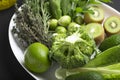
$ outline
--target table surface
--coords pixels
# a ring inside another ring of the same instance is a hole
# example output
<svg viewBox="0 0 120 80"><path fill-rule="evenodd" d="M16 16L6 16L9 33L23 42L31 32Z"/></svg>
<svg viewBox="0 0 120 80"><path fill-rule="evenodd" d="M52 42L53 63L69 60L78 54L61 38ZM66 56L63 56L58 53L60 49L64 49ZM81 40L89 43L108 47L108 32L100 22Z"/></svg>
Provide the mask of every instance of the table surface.
<svg viewBox="0 0 120 80"><path fill-rule="evenodd" d="M14 13L15 9L15 7L12 7L8 9L3 11L0 11L0 80L26 80L26 79L30 80L34 80L21 66L18 62L14 55L13 54L11 49L10 46L8 38L8 31L9 23L11 18ZM113 2L112 4L108 4L117 10L120 11L120 0L112 0ZM19 7L22 3L22 0L18 0L18 5Z"/></svg>

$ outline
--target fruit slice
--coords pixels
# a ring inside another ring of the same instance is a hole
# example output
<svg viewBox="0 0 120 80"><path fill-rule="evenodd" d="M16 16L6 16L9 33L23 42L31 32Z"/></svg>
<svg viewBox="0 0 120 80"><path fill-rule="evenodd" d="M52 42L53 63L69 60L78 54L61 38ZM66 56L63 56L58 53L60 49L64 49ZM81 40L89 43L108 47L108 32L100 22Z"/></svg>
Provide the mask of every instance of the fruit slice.
<svg viewBox="0 0 120 80"><path fill-rule="evenodd" d="M105 50L114 46L116 46L120 44L120 34L117 34L113 35L107 38L100 44L99 48L101 51L105 51Z"/></svg>
<svg viewBox="0 0 120 80"><path fill-rule="evenodd" d="M91 23L87 24L85 29L88 33L92 35L95 40L97 44L102 42L104 39L104 29L101 24L97 23Z"/></svg>
<svg viewBox="0 0 120 80"><path fill-rule="evenodd" d="M93 6L88 9L93 11L93 13L91 13L89 12L84 14L84 20L86 23L97 22L102 22L104 18L104 13L103 9L99 8L101 7L95 6Z"/></svg>
<svg viewBox="0 0 120 80"><path fill-rule="evenodd" d="M116 16L111 16L105 20L104 24L104 28L107 34L109 35L113 34L120 33L120 18L119 18Z"/></svg>

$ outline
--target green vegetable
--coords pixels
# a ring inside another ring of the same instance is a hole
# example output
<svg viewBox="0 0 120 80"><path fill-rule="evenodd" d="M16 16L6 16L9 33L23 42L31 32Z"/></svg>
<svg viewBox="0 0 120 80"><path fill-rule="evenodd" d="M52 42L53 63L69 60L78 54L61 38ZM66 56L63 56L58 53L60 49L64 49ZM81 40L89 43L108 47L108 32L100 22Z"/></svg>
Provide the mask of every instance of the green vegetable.
<svg viewBox="0 0 120 80"><path fill-rule="evenodd" d="M77 31L71 35L67 35L67 37L63 38L62 35L59 39L59 36L57 39L57 35L55 41L53 43L50 54L51 58L58 62L60 65L61 66L64 68L69 68L67 69L79 67L85 65L87 63L88 63L89 60L95 49L95 43L93 39L94 38L92 38L86 33L85 32L85 31L77 29L79 30Z"/></svg>
<svg viewBox="0 0 120 80"><path fill-rule="evenodd" d="M48 21L49 29L51 30L55 30L58 25L58 20L56 19L51 19Z"/></svg>
<svg viewBox="0 0 120 80"><path fill-rule="evenodd" d="M80 25L84 23L83 17L81 16L77 16L75 17L75 21L77 24L81 24Z"/></svg>
<svg viewBox="0 0 120 80"><path fill-rule="evenodd" d="M50 62L48 55L49 55L49 49L44 45L40 43L37 42L32 44L25 50L24 54L25 53L24 59L26 68L33 72L38 73L42 73L48 70L51 64L51 60Z"/></svg>
<svg viewBox="0 0 120 80"><path fill-rule="evenodd" d="M75 32L80 28L82 27L78 24L74 22L71 22L68 26L68 28L67 26L68 32L69 34L73 34Z"/></svg>
<svg viewBox="0 0 120 80"><path fill-rule="evenodd" d="M61 0L49 0L51 13L53 18L59 19L62 15L61 6Z"/></svg>
<svg viewBox="0 0 120 80"><path fill-rule="evenodd" d="M106 50L106 51L103 52L99 55L84 66L82 67L71 69L65 70L67 71L63 73L66 73L66 76L72 75L74 74L81 73L81 74L88 71L95 71L101 74L102 76L103 74L104 79L107 80L120 80L120 45L116 46Z"/></svg>
<svg viewBox="0 0 120 80"><path fill-rule="evenodd" d="M62 26L67 27L71 22L71 17L67 15L65 15L59 18L61 19L58 20L58 24Z"/></svg>
<svg viewBox="0 0 120 80"><path fill-rule="evenodd" d="M43 4L47 1L43 0L25 0L24 4L25 5L21 7L21 10L17 9L16 14L16 18L14 19L16 24L16 26L14 26L12 30L13 36L18 37L17 40L19 43L20 47L22 47L24 49L30 45L31 44L35 42L40 42L46 45L50 48L51 46L51 37L50 39L51 35L49 33L49 28L47 23L50 18L50 14L47 10L47 7L44 6L47 4Z"/></svg>
<svg viewBox="0 0 120 80"><path fill-rule="evenodd" d="M115 35L110 35L112 36L108 37L105 39L104 40L100 45L99 48L101 51L104 51L112 47L116 46L120 44L120 34L113 34Z"/></svg>
<svg viewBox="0 0 120 80"><path fill-rule="evenodd" d="M103 76L99 73L94 71L85 71L87 72L83 72L71 75L66 77L65 80L104 80Z"/></svg>
<svg viewBox="0 0 120 80"><path fill-rule="evenodd" d="M96 67L90 68L92 67L88 67L84 68L86 67L73 69L66 71L67 75L69 72L69 75L72 75L77 73L81 73L89 71L94 71L100 73L102 76L103 74L104 79L107 80L120 80L120 64L118 61L118 63L106 66L102 67Z"/></svg>
<svg viewBox="0 0 120 80"><path fill-rule="evenodd" d="M71 8L71 0L61 0L61 3L62 15L68 15L71 9L70 6Z"/></svg>
<svg viewBox="0 0 120 80"><path fill-rule="evenodd" d="M56 26L58 27L54 30L58 33L65 33L65 35L67 31L65 27L61 26Z"/></svg>
<svg viewBox="0 0 120 80"><path fill-rule="evenodd" d="M114 64L120 62L120 45L113 47L108 49L101 53L97 56L95 57L97 58L95 58L89 62L89 63L84 66L87 67L93 67L104 66Z"/></svg>

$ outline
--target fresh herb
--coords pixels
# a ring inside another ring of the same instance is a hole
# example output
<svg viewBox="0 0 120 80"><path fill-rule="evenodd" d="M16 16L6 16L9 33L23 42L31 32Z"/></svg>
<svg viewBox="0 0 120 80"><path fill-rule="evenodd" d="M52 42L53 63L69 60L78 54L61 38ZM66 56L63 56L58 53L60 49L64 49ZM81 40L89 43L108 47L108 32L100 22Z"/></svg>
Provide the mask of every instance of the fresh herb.
<svg viewBox="0 0 120 80"><path fill-rule="evenodd" d="M82 14L88 12L92 13L91 9L90 11L89 9L90 5L93 5L100 4L100 2L106 2L104 3L113 2L110 0L62 0L61 3L62 1L61 6L63 16L64 15L68 15L72 17L73 20L77 15ZM66 6L66 4L67 4L67 5Z"/></svg>
<svg viewBox="0 0 120 80"><path fill-rule="evenodd" d="M36 42L40 42L46 45L50 48L51 44L51 40L49 32L49 25L48 27L47 23L50 17L49 11L48 13L47 9L48 11L47 6L46 8L44 4L46 1L44 0L25 0L24 4L25 5L21 6L21 10L17 8L15 21L16 25L14 26L12 31L15 37L16 34L18 38L18 40L22 46L23 47L25 48L32 43Z"/></svg>
<svg viewBox="0 0 120 80"><path fill-rule="evenodd" d="M62 15L61 4L61 0L49 0L51 13L53 18L59 19Z"/></svg>

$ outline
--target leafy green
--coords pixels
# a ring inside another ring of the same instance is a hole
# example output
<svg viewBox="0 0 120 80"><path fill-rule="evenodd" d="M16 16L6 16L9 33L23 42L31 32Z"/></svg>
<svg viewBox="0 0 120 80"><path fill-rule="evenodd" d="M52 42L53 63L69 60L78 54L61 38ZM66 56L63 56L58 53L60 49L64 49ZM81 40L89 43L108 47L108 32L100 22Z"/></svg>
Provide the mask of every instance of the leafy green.
<svg viewBox="0 0 120 80"><path fill-rule="evenodd" d="M61 6L61 0L49 0L51 13L53 18L59 19L62 15Z"/></svg>
<svg viewBox="0 0 120 80"><path fill-rule="evenodd" d="M62 15L68 15L68 13L69 13L71 9L70 10L71 5L71 1L69 0L61 0L61 3Z"/></svg>
<svg viewBox="0 0 120 80"><path fill-rule="evenodd" d="M89 71L95 71L103 75L104 79L107 80L120 80L120 63L115 63L117 64L114 64L102 67L95 67L93 68L89 67L91 68L85 67L79 68L68 70L66 73L68 74L69 72L69 75L80 73L86 72Z"/></svg>
<svg viewBox="0 0 120 80"><path fill-rule="evenodd" d="M95 58L89 62L89 63L84 66L87 67L96 67L109 65L114 64L120 62L120 45L116 46L113 47L108 49L96 56L96 58Z"/></svg>
<svg viewBox="0 0 120 80"><path fill-rule="evenodd" d="M61 0L61 6L60 4L61 8L60 6L62 13L62 15L68 15L72 17L73 20L75 17L76 16L79 14L82 14L86 12L91 12L91 10L89 10L89 7L92 5L100 4L100 2L106 2L104 3L113 2L110 0ZM67 5L66 6L66 4L67 4ZM59 11L58 10L58 12L59 12Z"/></svg>
<svg viewBox="0 0 120 80"><path fill-rule="evenodd" d="M66 80L104 80L103 74L102 76L100 73L99 73L95 71L87 71L85 72L79 73L67 76L65 79Z"/></svg>

